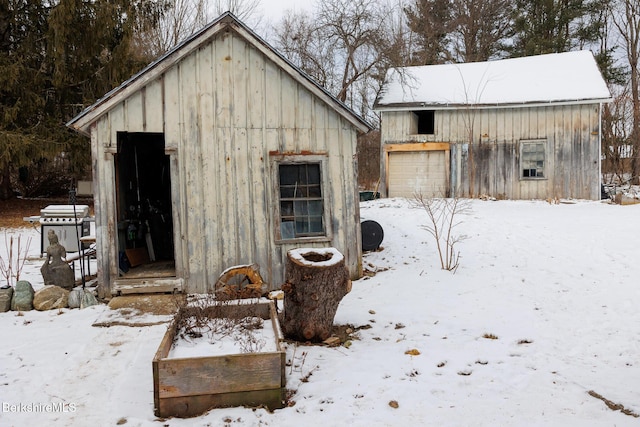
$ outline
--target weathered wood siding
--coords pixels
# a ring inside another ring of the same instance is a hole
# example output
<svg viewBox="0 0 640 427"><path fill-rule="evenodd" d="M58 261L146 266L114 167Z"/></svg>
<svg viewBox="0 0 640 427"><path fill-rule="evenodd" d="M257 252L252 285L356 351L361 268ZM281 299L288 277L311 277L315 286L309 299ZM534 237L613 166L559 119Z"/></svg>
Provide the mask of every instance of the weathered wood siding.
<svg viewBox="0 0 640 427"><path fill-rule="evenodd" d="M286 252L293 247L307 246L314 247L333 246L344 254L353 278L361 273L358 198L355 170L356 128L330 106L310 92L277 64L233 31L222 31L155 79L100 118L92 129L92 143L97 186L96 203L98 235L109 236L99 243L103 254L102 273L104 281L117 271L117 252L113 240L116 233L113 160L118 132L163 132L171 164L172 190L177 276L184 278L187 292L206 292L225 268L240 264L259 263L264 280L277 288L283 281ZM276 203L270 160L275 152L280 155L318 153L327 156L327 170L321 171L330 176L328 193L332 234L330 240L278 245L275 240L275 228L280 226L271 209Z"/></svg>
<svg viewBox="0 0 640 427"><path fill-rule="evenodd" d="M391 144L425 142L440 142L451 143L451 192L465 196L471 194L513 199L545 199L550 197L569 198L598 199L600 195L599 152L599 124L600 117L598 104L576 104L551 106L487 109L435 110L434 135L415 135L416 124L412 111L382 111L382 144ZM521 178L520 163L520 141L541 139L547 141L545 179L528 180ZM475 168L474 189L470 191L470 172L472 163ZM382 171L382 182L386 182L386 171ZM469 145L470 134L474 141Z"/></svg>

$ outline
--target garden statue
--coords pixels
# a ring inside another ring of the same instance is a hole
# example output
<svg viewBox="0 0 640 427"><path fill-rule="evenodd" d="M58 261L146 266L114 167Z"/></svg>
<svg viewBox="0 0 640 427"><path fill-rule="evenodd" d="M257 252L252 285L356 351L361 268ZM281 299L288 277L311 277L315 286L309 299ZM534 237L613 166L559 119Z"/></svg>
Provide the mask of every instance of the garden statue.
<svg viewBox="0 0 640 427"><path fill-rule="evenodd" d="M73 270L63 258L66 257L66 249L59 242L58 237L53 230L49 230L48 235L49 245L46 250L47 256L45 262L41 268L41 272L44 280L44 285L55 285L70 290L74 288L75 284L75 279Z"/></svg>

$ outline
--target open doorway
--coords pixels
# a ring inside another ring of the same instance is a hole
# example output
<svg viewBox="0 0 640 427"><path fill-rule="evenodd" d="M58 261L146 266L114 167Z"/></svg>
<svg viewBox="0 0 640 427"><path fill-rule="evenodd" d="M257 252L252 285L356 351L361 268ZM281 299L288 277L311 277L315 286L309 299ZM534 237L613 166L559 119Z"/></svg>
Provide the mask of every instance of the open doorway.
<svg viewBox="0 0 640 427"><path fill-rule="evenodd" d="M118 149L115 157L118 234L119 264L120 276L124 278L146 278L175 276L170 164L169 156L165 154L165 142L163 133L134 133L120 132L118 136Z"/></svg>

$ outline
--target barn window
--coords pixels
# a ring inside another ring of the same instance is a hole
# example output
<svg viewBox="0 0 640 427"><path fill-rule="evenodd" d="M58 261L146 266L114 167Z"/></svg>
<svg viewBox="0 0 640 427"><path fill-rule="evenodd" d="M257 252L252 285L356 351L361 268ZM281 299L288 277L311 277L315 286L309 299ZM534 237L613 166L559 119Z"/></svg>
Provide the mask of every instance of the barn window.
<svg viewBox="0 0 640 427"><path fill-rule="evenodd" d="M546 176L545 172L546 156L546 141L528 141L521 143L521 162L522 178L528 179L537 178L545 178Z"/></svg>
<svg viewBox="0 0 640 427"><path fill-rule="evenodd" d="M279 210L280 236L281 240L319 236L325 236L324 211L324 206L321 162L311 162L307 163L279 163L278 168L279 192Z"/></svg>
<svg viewBox="0 0 640 427"><path fill-rule="evenodd" d="M423 110L419 111L414 111L414 116L416 120L417 128L417 134L424 134L433 135L435 132L435 124L434 126L435 118L435 114L433 110Z"/></svg>

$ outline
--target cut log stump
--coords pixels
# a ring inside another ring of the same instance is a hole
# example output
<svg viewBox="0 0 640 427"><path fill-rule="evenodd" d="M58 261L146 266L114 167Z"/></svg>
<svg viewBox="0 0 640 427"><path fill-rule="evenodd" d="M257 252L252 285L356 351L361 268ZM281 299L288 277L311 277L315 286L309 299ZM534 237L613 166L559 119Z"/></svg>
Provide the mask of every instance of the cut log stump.
<svg viewBox="0 0 640 427"><path fill-rule="evenodd" d="M291 339L301 341L323 341L330 337L336 311L341 300L351 289L351 283L343 255L334 248L301 248L288 251L286 265L285 282L282 288L284 295L284 313L282 329L285 336Z"/></svg>

